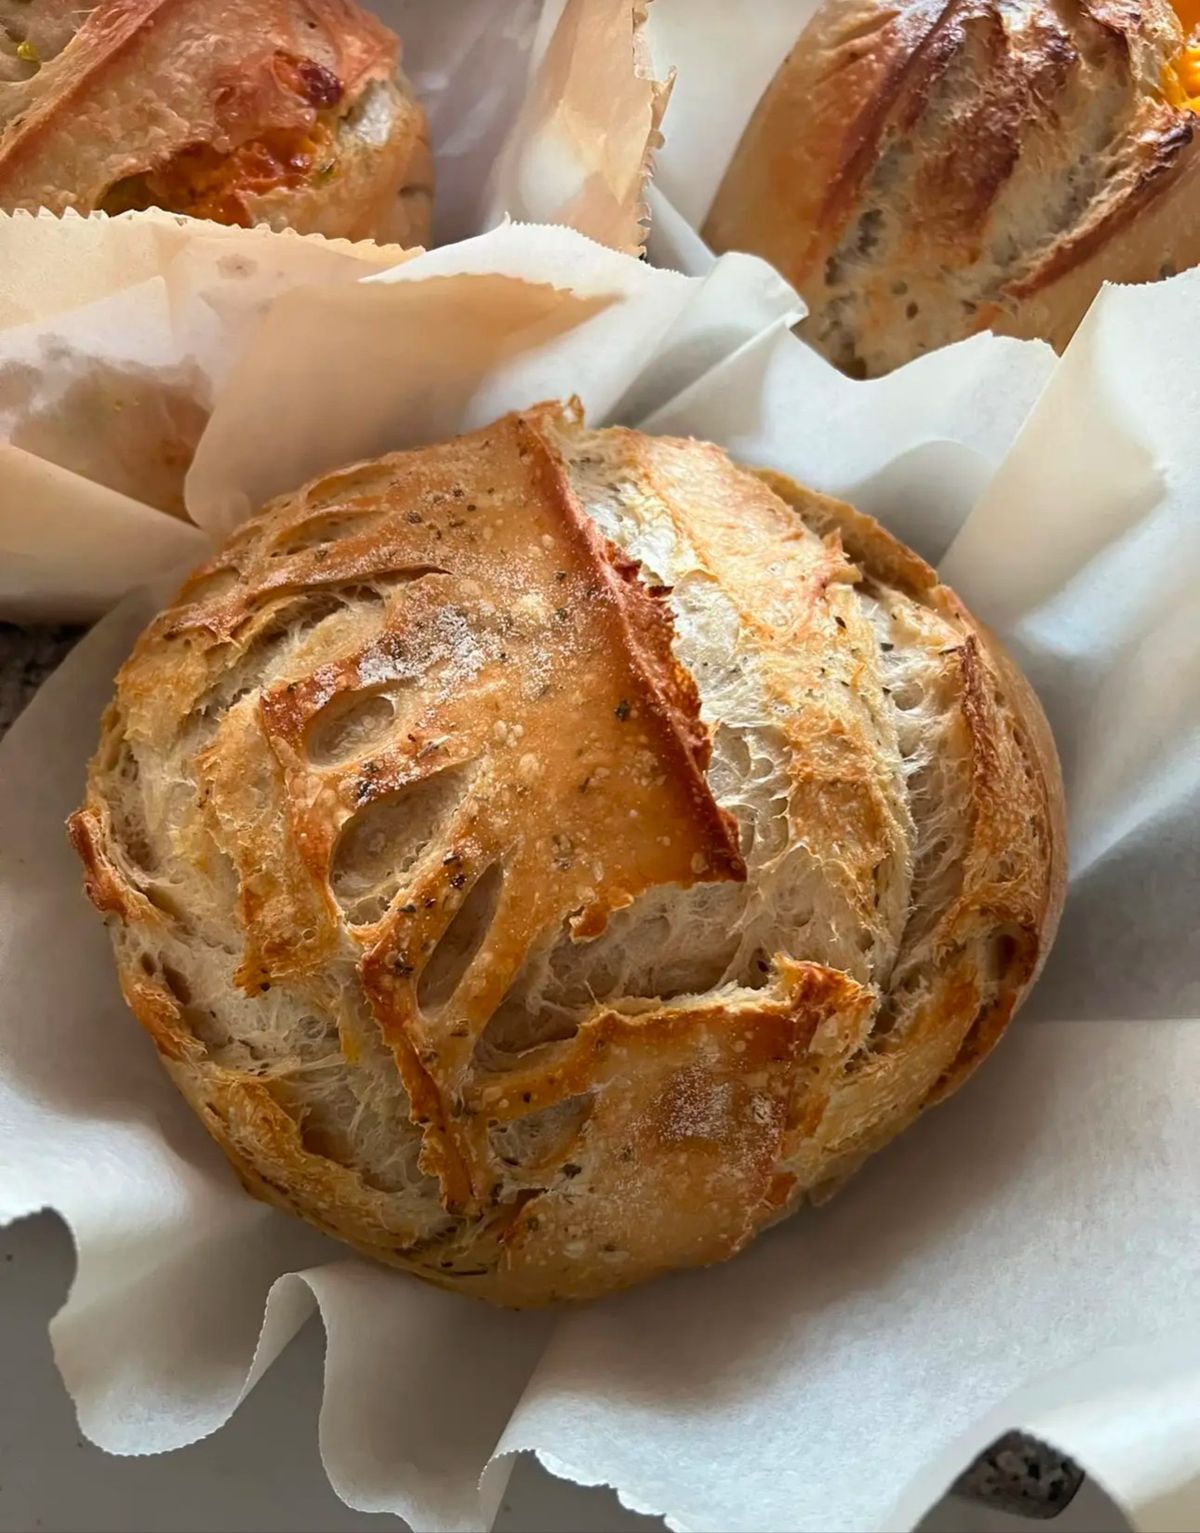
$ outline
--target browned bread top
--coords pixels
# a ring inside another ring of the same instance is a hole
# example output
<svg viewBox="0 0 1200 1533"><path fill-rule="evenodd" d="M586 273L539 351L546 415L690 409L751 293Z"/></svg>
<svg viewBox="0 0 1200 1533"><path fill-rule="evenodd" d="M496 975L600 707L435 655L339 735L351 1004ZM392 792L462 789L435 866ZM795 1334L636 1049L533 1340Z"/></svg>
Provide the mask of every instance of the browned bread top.
<svg viewBox="0 0 1200 1533"><path fill-rule="evenodd" d="M351 0L105 0L82 7L70 0L0 0L0 207L118 211L151 205L237 225L264 222L332 235L371 236L411 243L425 233L431 175L424 117L398 72L398 40Z"/></svg>
<svg viewBox="0 0 1200 1533"><path fill-rule="evenodd" d="M828 0L782 65L749 124L711 209L703 232L716 250L749 249L772 261L803 294L812 312L801 333L846 372L871 376L974 331L988 328L1065 344L1103 280L1146 281L1200 261L1200 189L1196 185L1192 74L1180 22L1163 0Z"/></svg>
<svg viewBox="0 0 1200 1533"><path fill-rule="evenodd" d="M921 561L848 506L737 467L715 446L584 427L573 412L544 405L452 442L345 469L277 502L240 530L146 631L120 674L83 806L70 826L94 904L109 916L124 991L179 1084L251 1189L379 1258L473 1294L516 1305L592 1296L675 1267L729 1257L762 1226L838 1181L971 1070L1002 1032L1051 942L1063 890L1063 839L1058 766L1036 701L1000 651Z"/></svg>

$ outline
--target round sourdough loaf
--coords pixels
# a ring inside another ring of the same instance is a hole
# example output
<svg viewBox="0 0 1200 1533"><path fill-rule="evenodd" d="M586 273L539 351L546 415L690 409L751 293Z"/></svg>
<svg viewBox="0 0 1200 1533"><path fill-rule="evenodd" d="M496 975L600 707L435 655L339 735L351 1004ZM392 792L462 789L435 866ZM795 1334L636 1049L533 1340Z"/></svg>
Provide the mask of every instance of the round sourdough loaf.
<svg viewBox="0 0 1200 1533"><path fill-rule="evenodd" d="M262 224L309 233L420 244L428 237L432 173L425 116L398 67L399 41L384 25L349 0L41 0L0 0L0 208L120 212L151 207L234 225Z"/></svg>
<svg viewBox="0 0 1200 1533"><path fill-rule="evenodd" d="M92 901L109 918L124 992L179 1085L250 1189L374 1256L461 1290L515 1306L592 1296L672 1268L724 1259L805 1198L820 1197L970 1072L1002 1032L1051 942L1063 889L1062 789L1038 703L1009 661L922 561L848 506L736 465L714 445L583 426L575 406L543 405L451 442L351 467L273 503L192 576L122 667L83 806L70 823Z"/></svg>
<svg viewBox="0 0 1200 1533"><path fill-rule="evenodd" d="M825 0L761 99L725 175L703 230L714 250L745 249L771 260L804 296L810 311L800 334L853 376L876 376L947 342L987 329L1065 346L1104 281L1144 282L1200 262L1200 140L1195 134L1200 93L1200 49L1164 0Z"/></svg>

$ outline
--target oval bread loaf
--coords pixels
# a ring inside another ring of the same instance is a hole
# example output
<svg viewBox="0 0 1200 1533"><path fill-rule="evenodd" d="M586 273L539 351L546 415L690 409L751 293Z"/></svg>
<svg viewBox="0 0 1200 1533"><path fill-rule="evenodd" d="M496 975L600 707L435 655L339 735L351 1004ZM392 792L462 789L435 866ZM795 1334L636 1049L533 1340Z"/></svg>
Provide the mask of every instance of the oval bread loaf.
<svg viewBox="0 0 1200 1533"><path fill-rule="evenodd" d="M836 365L855 376L877 376L929 350L986 329L1065 346L1104 281L1146 282L1200 262L1200 147L1193 108L1200 93L1200 58L1166 0L851 0L826 0L777 73L749 123L707 217L704 233L714 250L747 249L771 261L803 295L811 311L800 333Z"/></svg>
<svg viewBox="0 0 1200 1533"><path fill-rule="evenodd" d="M451 442L346 468L272 504L191 577L122 667L83 806L70 823L92 901L109 918L124 992L177 1083L252 1190L372 1255L450 1287L515 1306L594 1296L674 1267L722 1260L804 1199L820 1197L970 1072L995 1042L1032 980L1053 935L1064 885L1061 791L1054 751L1035 698L1010 663L924 563L848 506L735 465L714 445L583 426L576 409L547 404Z"/></svg>
<svg viewBox="0 0 1200 1533"><path fill-rule="evenodd" d="M61 0L0 0L0 208L120 212L153 207L234 225L262 224L304 232L420 245L428 236L432 173L425 118L398 66L398 43L392 32L350 0L100 0L90 5Z"/></svg>

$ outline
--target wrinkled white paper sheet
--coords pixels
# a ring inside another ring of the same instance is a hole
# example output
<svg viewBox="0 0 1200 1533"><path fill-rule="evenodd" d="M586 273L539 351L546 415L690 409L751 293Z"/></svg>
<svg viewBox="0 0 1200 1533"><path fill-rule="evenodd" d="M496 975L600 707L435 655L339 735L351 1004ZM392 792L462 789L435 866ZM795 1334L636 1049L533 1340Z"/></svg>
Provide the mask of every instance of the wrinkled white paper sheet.
<svg viewBox="0 0 1200 1533"><path fill-rule="evenodd" d="M565 223L614 248L636 251L641 243L642 174L662 104L641 36L645 0L362 0L402 38L402 65L429 117L436 176L434 243L443 243L479 233L506 215L518 220Z"/></svg>
<svg viewBox="0 0 1200 1533"><path fill-rule="evenodd" d="M192 555L201 546L183 513L183 478L221 382L279 294L305 285L343 286L408 259L400 247L226 228L150 212L114 220L0 215L0 620L92 619L165 564ZM436 163L435 242L472 236L509 218L564 223L618 249L636 252L643 241L643 173L663 100L644 56L640 0L378 0L373 7L401 36L404 66L427 109ZM82 481L102 483L113 494L93 497ZM148 517L139 502L173 519Z"/></svg>
<svg viewBox="0 0 1200 1533"><path fill-rule="evenodd" d="M699 232L752 113L783 60L819 7L822 0L654 0L645 26L645 40L655 73L674 80L662 125L663 142L652 155L653 184L645 188L652 221L647 250L650 259L659 265L698 275L708 269L714 258Z"/></svg>
<svg viewBox="0 0 1200 1533"><path fill-rule="evenodd" d="M674 69L675 77L662 129L664 142L654 158L654 185L694 230L700 228L756 105L788 52L818 9L822 0L653 0L646 23L646 39L655 72L662 76Z"/></svg>
<svg viewBox="0 0 1200 1533"><path fill-rule="evenodd" d="M329 1334L321 1449L333 1486L356 1507L397 1512L420 1530L486 1527L515 1450L534 1450L555 1473L617 1486L625 1502L692 1530L909 1528L975 1452L1008 1426L1033 1429L1076 1457L1154 1533L1196 1526L1200 1399L1197 1076L1200 1066L1195 908L1200 866L1200 625L1192 593L1200 572L1200 399L1185 384L1200 275L1104 295L1058 367L1044 348L981 337L870 384L849 383L793 341L791 296L760 263L727 258L703 281L650 270L558 229L507 228L367 282L304 288L281 301L220 385L188 486L197 518L217 529L292 475L453 431L541 396L582 392L591 414L715 438L740 457L858 498L932 557L1026 664L1046 702L1063 757L1071 821L1072 884L1060 938L1037 993L978 1076L876 1159L829 1206L797 1216L726 1267L670 1278L581 1311L534 1317L495 1312L361 1261L246 1197L168 1082L116 992L105 934L84 901L61 821L75 803L113 671L155 599L133 598L102 622L51 680L0 748L0 1220L51 1206L72 1226L79 1276L53 1331L56 1356L88 1436L117 1453L163 1451L217 1428L315 1305Z"/></svg>

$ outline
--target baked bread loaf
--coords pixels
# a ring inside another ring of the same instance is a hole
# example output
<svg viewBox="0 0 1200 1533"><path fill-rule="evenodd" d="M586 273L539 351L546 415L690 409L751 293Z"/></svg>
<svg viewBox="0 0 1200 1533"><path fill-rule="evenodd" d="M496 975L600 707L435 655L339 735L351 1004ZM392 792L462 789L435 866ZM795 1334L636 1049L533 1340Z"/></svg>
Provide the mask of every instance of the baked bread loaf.
<svg viewBox="0 0 1200 1533"><path fill-rule="evenodd" d="M931 349L984 329L1065 345L1104 281L1147 282L1200 261L1200 179L1193 99L1200 94L1200 49L1189 43L1173 10L1162 0L827 0L783 64L752 117L709 213L703 233L714 250L747 249L770 260L799 290L811 310L799 333L845 372L877 376Z"/></svg>
<svg viewBox="0 0 1200 1533"><path fill-rule="evenodd" d="M923 562L850 507L734 464L714 445L583 427L574 408L547 404L451 442L346 468L272 504L191 577L121 670L82 808L69 825L92 901L109 918L124 992L176 1081L251 1190L374 1256L449 1287L515 1306L597 1295L674 1267L724 1259L805 1198L821 1196L969 1073L995 1042L1030 984L1053 935L1063 890L1063 834L1058 766L1038 703L1008 660Z"/></svg>
<svg viewBox="0 0 1200 1533"><path fill-rule="evenodd" d="M236 225L265 224L321 234L420 245L428 235L432 174L424 115L398 68L398 42L391 32L350 0L98 0L0 0L0 208L119 212L153 207Z"/></svg>

